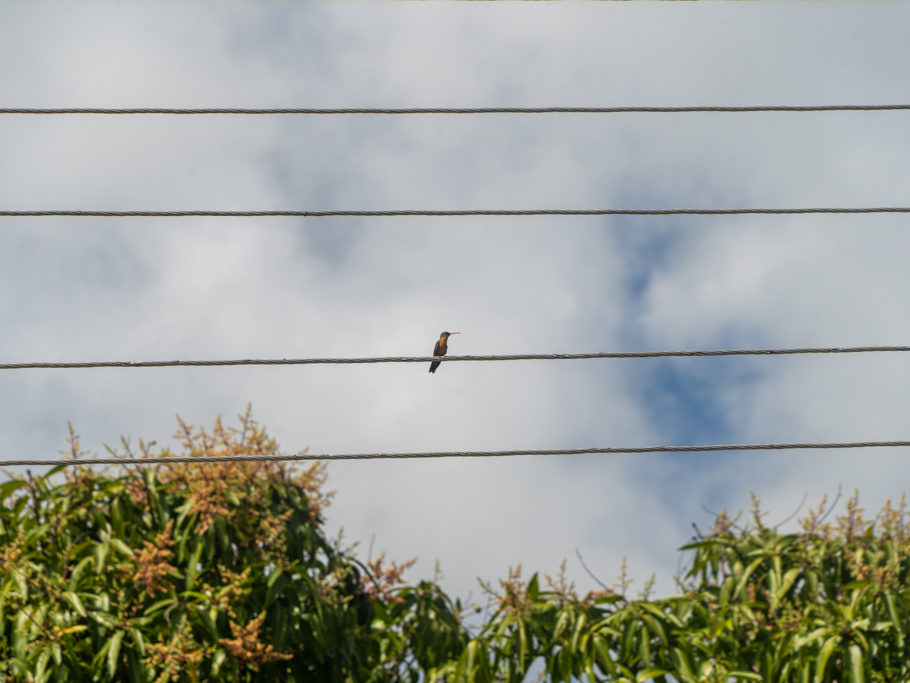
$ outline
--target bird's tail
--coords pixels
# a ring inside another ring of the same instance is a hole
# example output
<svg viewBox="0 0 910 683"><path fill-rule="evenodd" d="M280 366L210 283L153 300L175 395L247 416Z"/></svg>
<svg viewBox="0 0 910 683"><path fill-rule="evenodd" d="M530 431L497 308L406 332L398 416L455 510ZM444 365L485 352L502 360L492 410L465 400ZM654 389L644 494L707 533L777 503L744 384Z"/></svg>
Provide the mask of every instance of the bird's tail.
<svg viewBox="0 0 910 683"><path fill-rule="evenodd" d="M435 373L436 369L439 367L440 363L439 361L432 361L429 370L430 373Z"/></svg>

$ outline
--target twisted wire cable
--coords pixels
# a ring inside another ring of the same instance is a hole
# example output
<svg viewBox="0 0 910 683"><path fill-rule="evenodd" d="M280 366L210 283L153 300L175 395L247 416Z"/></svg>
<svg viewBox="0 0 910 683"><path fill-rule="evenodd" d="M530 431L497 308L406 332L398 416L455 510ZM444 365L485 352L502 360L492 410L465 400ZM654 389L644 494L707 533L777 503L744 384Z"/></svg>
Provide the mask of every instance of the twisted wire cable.
<svg viewBox="0 0 910 683"><path fill-rule="evenodd" d="M703 452L877 448L896 447L910 447L910 441L866 441L860 442L802 443L724 444L711 445L649 446L561 449L530 449L487 451L453 451L390 453L313 454L308 453L214 456L177 456L125 457L41 459L0 459L0 467L25 466L48 466L52 467L110 465L145 465L186 464L199 465L234 462L263 462L389 460L453 458L481 458L527 456L561 456L591 454L697 453Z"/></svg>
<svg viewBox="0 0 910 683"><path fill-rule="evenodd" d="M401 356L379 357L328 358L201 360L117 361L0 363L0 370L45 369L141 368L180 367L312 365L317 364L366 364L391 363L463 362L542 360L632 359L649 358L747 356L802 355L901 352L910 351L910 346L861 346L857 347L817 347L762 349L676 350L627 352L600 352L565 354L464 355L458 356Z"/></svg>
<svg viewBox="0 0 910 683"><path fill-rule="evenodd" d="M98 115L372 115L497 114L613 114L636 113L743 113L766 112L824 112L847 111L899 111L910 110L910 104L835 105L769 105L747 106L649 106L593 107L550 106L546 107L442 107L386 108L365 107L331 108L231 108L218 107L198 108L169 108L161 107L127 108L71 107L47 108L32 108L16 107L0 108L0 114L37 115L71 115L75 114Z"/></svg>
<svg viewBox="0 0 910 683"><path fill-rule="evenodd" d="M841 207L777 208L718 208L617 209L499 209L436 210L422 209L385 210L202 210L75 210L65 209L43 210L0 210L0 217L94 217L103 218L122 217L126 218L143 217L170 218L177 217L213 217L222 218L245 217L296 217L311 218L334 217L426 217L507 216L605 216L609 215L632 216L697 215L713 216L720 215L766 215L910 213L910 207Z"/></svg>

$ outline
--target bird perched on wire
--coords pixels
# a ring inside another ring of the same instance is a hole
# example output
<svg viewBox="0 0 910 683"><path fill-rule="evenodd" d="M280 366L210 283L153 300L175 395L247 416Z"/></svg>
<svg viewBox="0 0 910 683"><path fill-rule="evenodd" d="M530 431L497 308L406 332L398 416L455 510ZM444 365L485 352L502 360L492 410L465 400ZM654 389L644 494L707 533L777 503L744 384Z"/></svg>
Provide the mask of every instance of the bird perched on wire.
<svg viewBox="0 0 910 683"><path fill-rule="evenodd" d="M460 332L451 332L445 331L441 333L434 347L433 356L444 356L447 352L447 341L450 336L456 334L460 334ZM430 373L434 373L440 364L440 361L432 361L429 370Z"/></svg>

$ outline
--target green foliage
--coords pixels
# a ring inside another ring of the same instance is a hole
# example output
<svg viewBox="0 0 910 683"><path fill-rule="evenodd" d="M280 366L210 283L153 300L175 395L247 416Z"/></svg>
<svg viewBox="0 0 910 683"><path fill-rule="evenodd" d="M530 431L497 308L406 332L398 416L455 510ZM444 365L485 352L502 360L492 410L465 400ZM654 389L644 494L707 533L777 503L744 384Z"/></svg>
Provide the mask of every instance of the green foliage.
<svg viewBox="0 0 910 683"><path fill-rule="evenodd" d="M797 680L816 681L890 681L910 679L910 652L905 645L910 626L910 561L910 534L902 501L896 510L888 503L874 522L866 521L855 496L846 502L846 513L833 524L825 523L825 501L802 522L802 533L784 535L764 526L755 501L752 527L734 533L734 521L722 513L711 536L687 546L695 552L689 577L692 592L683 597L695 607L690 623L692 648L701 648L728 669L751 670L760 674L763 681Z"/></svg>
<svg viewBox="0 0 910 683"><path fill-rule="evenodd" d="M382 557L365 565L323 536L325 469L317 464L299 473L278 463L233 462L125 467L113 475L88 466L64 468L41 477L15 478L0 484L0 681L209 681L523 681L536 672L553 681L776 681L841 682L910 680L910 536L903 507L887 506L873 521L866 521L855 497L847 502L845 514L830 524L824 502L805 519L800 533L784 534L762 523L757 501L748 525L720 513L712 531L685 547L691 565L674 597L630 599L625 571L616 585L580 597L563 576L522 579L520 566L495 586L484 586L491 603L469 615L431 580L405 585L401 574L411 563L387 565ZM211 434L180 423L181 454L202 458L221 455L275 453L277 447L246 413L235 430L216 424ZM71 435L72 456L82 457L75 437ZM152 455L143 444L137 458Z"/></svg>
<svg viewBox="0 0 910 683"><path fill-rule="evenodd" d="M755 501L752 525L740 528L724 513L718 516L713 532L685 547L693 556L679 595L658 599L626 600L624 579L617 590L608 589L579 598L564 582L549 581L550 590L542 592L536 574L525 584L514 571L497 591L498 607L455 670L457 679L484 681L522 681L532 661L541 661L548 680L639 681L783 681L844 682L910 680L910 655L906 643L910 625L910 533L902 501L897 510L888 504L873 522L866 522L855 496L847 501L846 512L835 524L825 523L825 501L803 521L801 534L782 534L763 524Z"/></svg>
<svg viewBox="0 0 910 683"><path fill-rule="evenodd" d="M378 561L373 575L322 535L324 467L316 465L297 475L281 464L257 462L133 466L120 475L103 474L93 467L74 467L40 476L0 483L0 680L67 681L98 680L168 681L251 680L357 681L402 678L427 663L457 655L460 631L451 606L435 588L427 586L391 597L389 582L400 578L400 567L384 570ZM181 424L182 454L198 457L275 453L276 446L247 414L238 429L224 429L219 421L211 434ZM414 621L418 610L439 611L443 604L449 621L423 628L419 637L392 633L396 621ZM401 661L415 651L417 663ZM388 617L387 629L373 624ZM73 436L72 455L81 456Z"/></svg>

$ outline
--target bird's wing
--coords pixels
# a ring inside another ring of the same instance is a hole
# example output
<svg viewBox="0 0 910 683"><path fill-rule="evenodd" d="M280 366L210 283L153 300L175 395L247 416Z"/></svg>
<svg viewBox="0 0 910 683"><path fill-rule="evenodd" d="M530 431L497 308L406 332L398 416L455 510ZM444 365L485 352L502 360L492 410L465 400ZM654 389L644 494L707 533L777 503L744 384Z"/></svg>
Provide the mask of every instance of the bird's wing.
<svg viewBox="0 0 910 683"><path fill-rule="evenodd" d="M439 351L440 353L441 340L438 340L434 346L433 355L436 356L440 355Z"/></svg>

